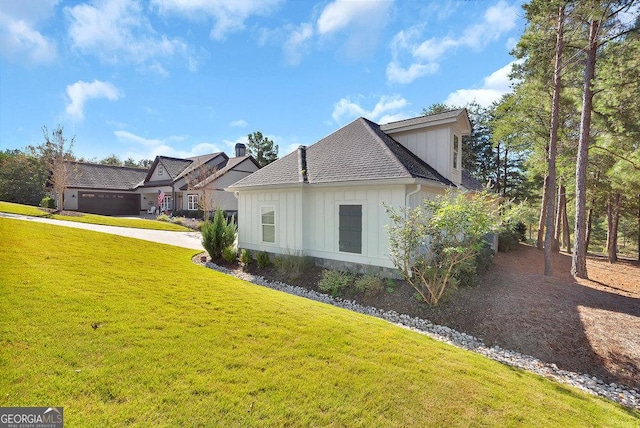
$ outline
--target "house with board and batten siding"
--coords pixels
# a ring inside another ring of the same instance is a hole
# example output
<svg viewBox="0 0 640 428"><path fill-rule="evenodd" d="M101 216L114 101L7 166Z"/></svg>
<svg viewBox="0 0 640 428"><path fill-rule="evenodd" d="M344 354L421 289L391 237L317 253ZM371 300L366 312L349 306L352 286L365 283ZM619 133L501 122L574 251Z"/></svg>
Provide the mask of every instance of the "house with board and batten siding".
<svg viewBox="0 0 640 428"><path fill-rule="evenodd" d="M388 237L384 228L389 222L383 203L398 207L403 206L416 207L424 199L443 193L448 189L478 189L479 183L462 171L462 137L472 132L466 109L453 111L380 125L363 118L359 118L309 147L304 146L228 187L238 197L238 246L248 250L313 257L318 265L342 270L391 272L393 266L388 256Z"/></svg>

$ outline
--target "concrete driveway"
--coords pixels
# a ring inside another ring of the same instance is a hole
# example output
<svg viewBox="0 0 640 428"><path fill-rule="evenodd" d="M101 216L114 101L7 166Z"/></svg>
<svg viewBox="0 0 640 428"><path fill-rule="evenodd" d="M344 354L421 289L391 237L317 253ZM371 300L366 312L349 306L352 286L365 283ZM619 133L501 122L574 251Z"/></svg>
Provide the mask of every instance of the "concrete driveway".
<svg viewBox="0 0 640 428"><path fill-rule="evenodd" d="M0 217L58 225L118 235L186 248L195 250L204 251L201 241L201 233L196 231L184 232L164 231L100 225L89 224L69 221L27 216L0 212Z"/></svg>

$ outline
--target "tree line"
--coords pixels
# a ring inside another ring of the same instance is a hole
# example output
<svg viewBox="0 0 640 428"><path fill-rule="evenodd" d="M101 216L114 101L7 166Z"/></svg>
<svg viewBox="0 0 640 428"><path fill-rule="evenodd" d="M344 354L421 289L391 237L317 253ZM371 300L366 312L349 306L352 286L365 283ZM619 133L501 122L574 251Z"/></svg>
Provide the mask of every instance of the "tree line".
<svg viewBox="0 0 640 428"><path fill-rule="evenodd" d="M551 255L562 246L572 254L572 275L587 278L586 255L594 234L600 233L600 224L605 222L606 236L604 249L610 262L617 262L618 238L621 227L624 238L635 238L640 249L640 101L640 19L637 0L597 1L533 0L523 6L527 22L524 33L512 53L518 60L512 71L513 91L491 106L484 108L474 104L467 106L473 126L472 135L464 141L463 167L503 197L524 203L523 220L530 225L537 221L537 247L545 251L545 274L552 274ZM437 104L425 109L425 113L435 113L455 107Z"/></svg>

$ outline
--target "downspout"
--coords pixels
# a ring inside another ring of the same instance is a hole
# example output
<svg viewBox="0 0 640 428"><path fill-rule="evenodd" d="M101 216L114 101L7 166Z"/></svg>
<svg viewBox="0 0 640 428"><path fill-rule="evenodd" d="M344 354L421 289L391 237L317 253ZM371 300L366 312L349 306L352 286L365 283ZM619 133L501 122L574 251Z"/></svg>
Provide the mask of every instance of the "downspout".
<svg viewBox="0 0 640 428"><path fill-rule="evenodd" d="M405 206L408 207L410 206L410 197L420 192L421 190L421 184L417 184L417 188L413 191L408 193L406 196Z"/></svg>

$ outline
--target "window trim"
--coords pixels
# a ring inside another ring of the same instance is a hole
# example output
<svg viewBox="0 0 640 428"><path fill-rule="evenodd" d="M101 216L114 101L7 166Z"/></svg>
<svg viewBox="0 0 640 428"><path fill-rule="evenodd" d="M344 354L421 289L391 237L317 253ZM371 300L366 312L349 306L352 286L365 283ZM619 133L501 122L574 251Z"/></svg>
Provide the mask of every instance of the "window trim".
<svg viewBox="0 0 640 428"><path fill-rule="evenodd" d="M277 238L276 232L277 230L276 209L276 205L260 205L260 218L259 222L260 228L260 239L261 243L266 244L272 244L270 245L276 244ZM266 226L273 227L273 241L266 241L264 238L264 227ZM273 211L273 224L267 223L263 223L263 215L268 211Z"/></svg>
<svg viewBox="0 0 640 428"><path fill-rule="evenodd" d="M197 211L199 208L199 194L187 194L187 210L192 211ZM195 199L195 201L192 200Z"/></svg>
<svg viewBox="0 0 640 428"><path fill-rule="evenodd" d="M157 174L158 176L162 176L164 173L164 169L163 165L160 165L159 163L157 170Z"/></svg>
<svg viewBox="0 0 640 428"><path fill-rule="evenodd" d="M452 149L453 153L452 160L452 167L455 171L460 169L460 156L461 138L456 134L453 135Z"/></svg>

